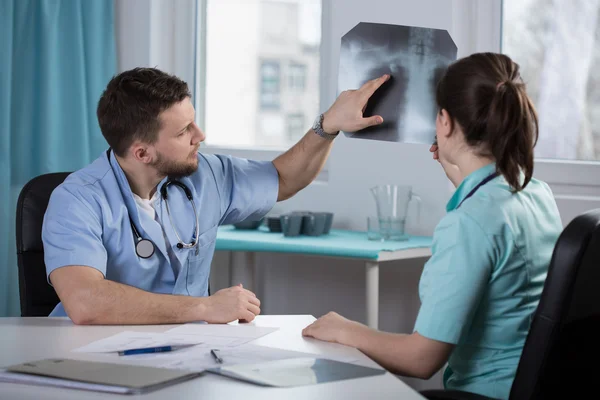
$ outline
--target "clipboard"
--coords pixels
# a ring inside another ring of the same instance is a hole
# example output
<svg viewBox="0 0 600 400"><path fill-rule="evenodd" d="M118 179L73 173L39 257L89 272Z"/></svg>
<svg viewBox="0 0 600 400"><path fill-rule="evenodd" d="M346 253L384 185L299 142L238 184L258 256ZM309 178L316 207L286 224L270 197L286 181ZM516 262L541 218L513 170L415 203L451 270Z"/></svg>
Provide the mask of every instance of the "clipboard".
<svg viewBox="0 0 600 400"><path fill-rule="evenodd" d="M294 358L251 364L241 364L207 369L208 372L263 386L280 387L290 387L310 385L343 380L375 376L385 374L386 370L320 358Z"/></svg>
<svg viewBox="0 0 600 400"><path fill-rule="evenodd" d="M203 373L143 366L69 359L45 359L11 366L0 371L0 382L16 383L77 389L92 391L122 394L143 394L195 378Z"/></svg>

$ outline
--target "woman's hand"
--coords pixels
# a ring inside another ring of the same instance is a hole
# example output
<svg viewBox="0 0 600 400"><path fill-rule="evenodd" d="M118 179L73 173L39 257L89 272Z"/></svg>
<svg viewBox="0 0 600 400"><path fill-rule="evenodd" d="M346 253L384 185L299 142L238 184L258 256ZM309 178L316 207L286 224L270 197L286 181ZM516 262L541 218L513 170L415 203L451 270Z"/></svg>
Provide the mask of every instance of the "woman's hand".
<svg viewBox="0 0 600 400"><path fill-rule="evenodd" d="M450 163L442 157L440 159L438 145L434 144L430 147L429 151L433 153L433 159L438 161L441 165L448 178L453 184L456 188L462 182L463 178L458 166Z"/></svg>
<svg viewBox="0 0 600 400"><path fill-rule="evenodd" d="M302 331L302 335L325 341L356 347L354 337L364 330L369 330L366 326L357 322L349 320L334 312L330 312L324 316L323 316L308 326Z"/></svg>

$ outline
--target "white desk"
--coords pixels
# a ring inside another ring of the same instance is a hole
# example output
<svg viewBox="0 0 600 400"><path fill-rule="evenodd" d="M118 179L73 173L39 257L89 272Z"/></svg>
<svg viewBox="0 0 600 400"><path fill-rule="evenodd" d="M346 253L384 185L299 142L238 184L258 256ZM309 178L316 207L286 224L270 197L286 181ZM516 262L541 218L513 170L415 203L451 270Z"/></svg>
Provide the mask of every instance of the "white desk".
<svg viewBox="0 0 600 400"><path fill-rule="evenodd" d="M57 388L0 383L0 398L20 400L25 399L122 399L136 398L151 399L228 399L259 400L270 399L395 399L415 400L424 398L394 375L387 373L385 375L293 388L266 388L211 374L207 374L193 380L140 396L126 396ZM50 357L64 357L94 360L94 354L75 353L70 350L125 330L162 332L173 327L173 325L145 326L76 326L66 318L0 318L0 367ZM370 366L377 366L374 362L355 349L301 337L301 330L315 319L311 316L301 315L297 316L258 316L253 323L259 326L280 327L277 331L254 341L253 344L331 356L336 355L356 356Z"/></svg>
<svg viewBox="0 0 600 400"><path fill-rule="evenodd" d="M285 237L281 234L268 232L264 226L257 230L238 230L230 226L221 226L218 231L216 249L220 251L237 251L245 253L245 265L248 271L245 275L250 277L250 282L245 282L245 286L251 290L255 288L255 252L271 252L332 257L359 260L365 262L366 318L367 326L378 330L379 300L379 263L400 260L430 257L432 237L410 236L407 241L397 242L377 242L369 241L365 232L337 230L332 230L330 234L318 237L301 236L297 237ZM230 258L230 275L237 269ZM233 284L238 282L229 282Z"/></svg>

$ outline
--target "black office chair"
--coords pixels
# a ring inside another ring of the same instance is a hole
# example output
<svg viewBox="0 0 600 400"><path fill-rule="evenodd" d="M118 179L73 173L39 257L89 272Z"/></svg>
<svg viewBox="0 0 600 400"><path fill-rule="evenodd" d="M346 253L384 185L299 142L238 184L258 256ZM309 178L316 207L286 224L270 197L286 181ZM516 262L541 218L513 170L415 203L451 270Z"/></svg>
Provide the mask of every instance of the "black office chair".
<svg viewBox="0 0 600 400"><path fill-rule="evenodd" d="M555 246L543 292L524 346L510 394L510 400L599 398L596 378L600 380L600 208L580 215L570 222L561 234ZM425 390L420 393L429 400L470 399L488 399L483 396L459 391L443 390Z"/></svg>
<svg viewBox="0 0 600 400"><path fill-rule="evenodd" d="M21 313L22 317L43 316L48 316L60 300L52 287L47 282L42 239L41 235L43 219L52 191L65 180L69 173L63 172L61 173L51 173L38 176L32 179L23 187L18 198L16 214L16 237Z"/></svg>
<svg viewBox="0 0 600 400"><path fill-rule="evenodd" d="M47 282L42 239L41 234L43 218L46 211L51 193L57 186L61 184L70 173L64 172L60 173L52 173L41 175L32 179L23 187L18 198L16 216L16 235L19 277L21 316L25 317L40 316L48 316L60 300L52 287ZM208 294L211 294L209 280Z"/></svg>

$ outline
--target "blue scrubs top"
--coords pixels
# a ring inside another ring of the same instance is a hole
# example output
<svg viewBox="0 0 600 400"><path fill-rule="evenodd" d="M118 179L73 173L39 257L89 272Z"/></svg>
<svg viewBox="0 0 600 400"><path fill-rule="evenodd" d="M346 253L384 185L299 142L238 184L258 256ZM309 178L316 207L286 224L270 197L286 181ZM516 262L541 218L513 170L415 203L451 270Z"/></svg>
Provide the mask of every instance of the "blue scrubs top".
<svg viewBox="0 0 600 400"><path fill-rule="evenodd" d="M179 180L191 190L199 219L198 248L180 249L173 225L184 242L191 242L195 232L195 218L192 206L182 189L173 184L168 187L168 203L173 223L169 220L164 199L159 195L154 205L157 221L138 209L126 176L111 151L109 158L106 152L90 165L69 175L65 181L53 191L44 218L42 235L47 276L57 268L72 265L88 266L97 269L108 279L154 293L197 296L207 296L210 268L215 246L218 226L264 216L277 202L279 186L278 173L272 162L253 161L226 156L198 154L198 170L189 176ZM155 253L148 259L140 258L135 251L135 237L130 224L130 217L142 238L151 240L155 246ZM60 302L49 316L67 316ZM158 191L166 181L166 177L158 186Z"/></svg>
<svg viewBox="0 0 600 400"><path fill-rule="evenodd" d="M474 172L465 178L447 204L447 214L435 229L432 248L432 256L425 265L419 287L419 291L422 304L413 330L425 337L456 345L444 374L445 388L469 391L495 398L507 399L534 313L538 304L555 244L562 230L562 224L553 195L547 184L533 178L522 192L512 194L509 186L501 175L482 186L458 207L470 191L495 171L495 164L490 164Z"/></svg>

